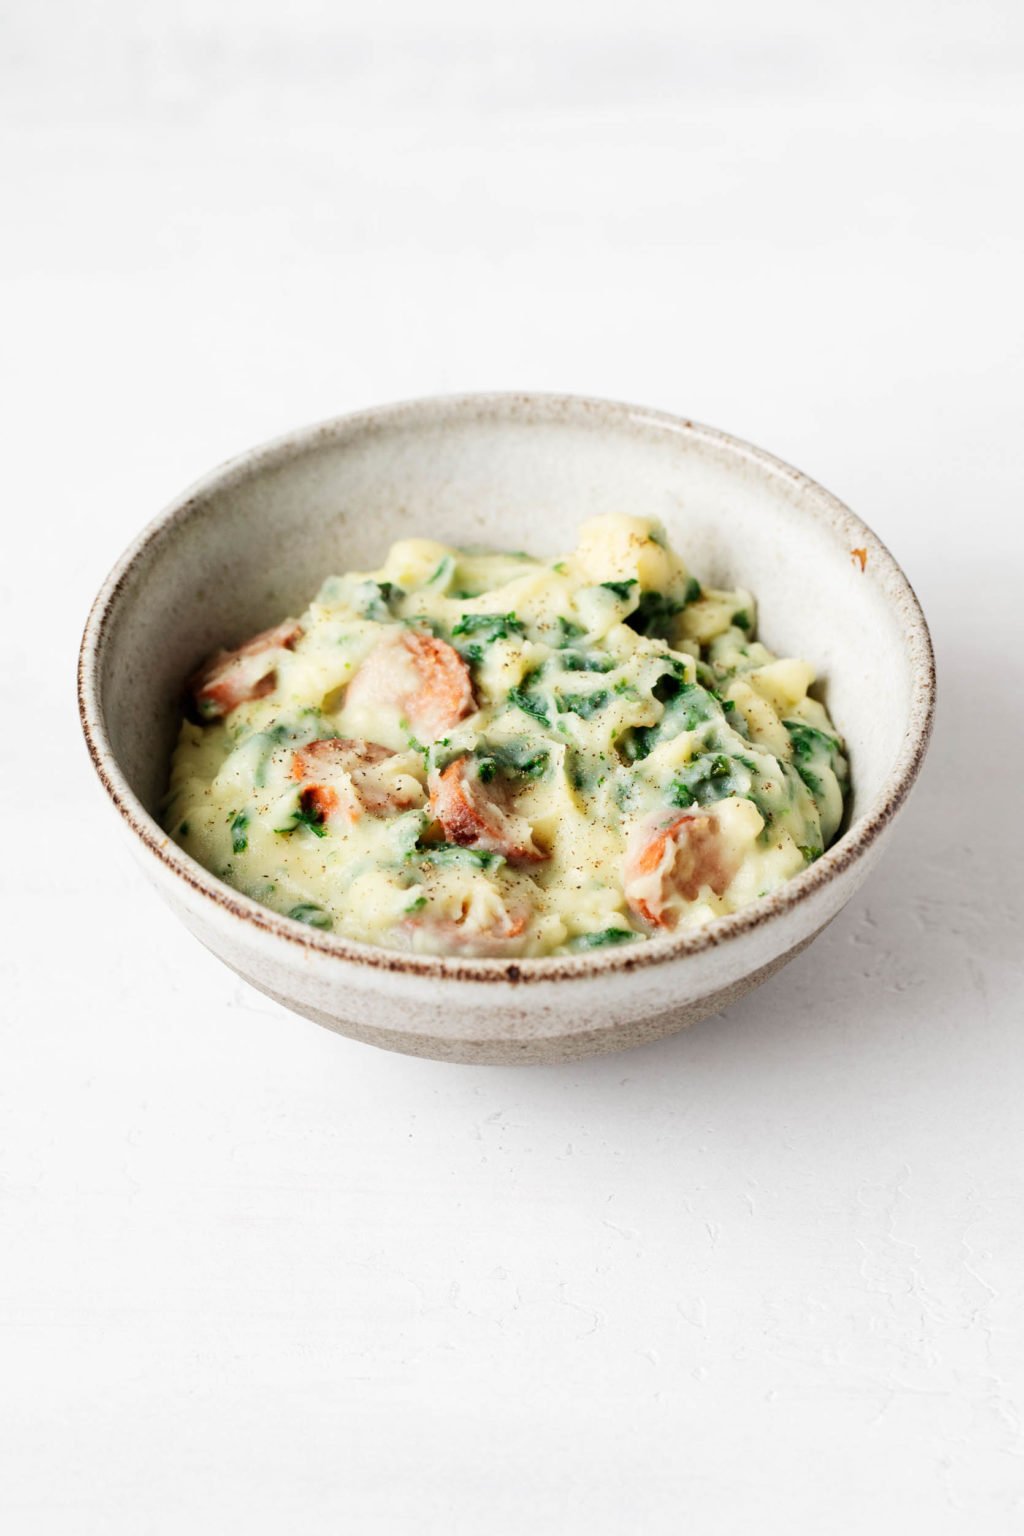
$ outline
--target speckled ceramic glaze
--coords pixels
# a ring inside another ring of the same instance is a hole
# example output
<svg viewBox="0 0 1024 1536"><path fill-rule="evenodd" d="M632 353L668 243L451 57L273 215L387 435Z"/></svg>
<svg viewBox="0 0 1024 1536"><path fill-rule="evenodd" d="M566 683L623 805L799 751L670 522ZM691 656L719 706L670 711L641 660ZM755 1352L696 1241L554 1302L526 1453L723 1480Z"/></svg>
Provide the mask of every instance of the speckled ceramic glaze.
<svg viewBox="0 0 1024 1536"><path fill-rule="evenodd" d="M814 482L761 451L694 422L624 405L566 397L493 395L430 400L377 409L300 431L231 462L195 486L147 528L110 574L87 621L80 658L79 701L89 754L147 873L195 936L253 985L301 1014L361 1040L410 1053L457 1061L533 1063L628 1047L678 1029L734 1001L796 954L838 913L872 868L921 765L931 728L935 673L928 631L912 589L886 549L862 522ZM803 656L816 667L830 713L847 740L854 786L846 830L822 858L774 894L695 933L587 955L508 961L414 956L365 946L285 920L218 881L167 838L158 820L179 713L182 681L204 656L305 607L327 573L376 567L393 539L423 535L458 544L485 543L553 556L574 546L579 521L612 510L658 516L692 569L712 585L749 587L758 599L761 637L774 652Z"/></svg>

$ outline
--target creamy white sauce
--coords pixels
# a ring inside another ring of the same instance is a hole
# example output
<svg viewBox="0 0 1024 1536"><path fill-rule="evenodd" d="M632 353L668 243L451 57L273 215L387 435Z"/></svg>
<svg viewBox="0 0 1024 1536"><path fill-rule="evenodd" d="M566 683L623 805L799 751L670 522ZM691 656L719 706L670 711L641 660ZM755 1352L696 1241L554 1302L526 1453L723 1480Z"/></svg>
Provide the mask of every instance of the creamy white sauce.
<svg viewBox="0 0 1024 1536"><path fill-rule="evenodd" d="M184 721L173 762L166 825L179 843L216 875L276 911L367 943L442 954L541 955L639 941L654 933L698 927L771 891L821 854L839 828L847 782L842 745L823 707L807 694L815 675L804 660L776 658L754 639L757 612L749 592L702 589L652 521L622 515L585 523L577 550L560 561L458 550L420 539L395 543L380 571L331 577L300 619L252 642L245 655L216 657L194 685L196 719Z"/></svg>

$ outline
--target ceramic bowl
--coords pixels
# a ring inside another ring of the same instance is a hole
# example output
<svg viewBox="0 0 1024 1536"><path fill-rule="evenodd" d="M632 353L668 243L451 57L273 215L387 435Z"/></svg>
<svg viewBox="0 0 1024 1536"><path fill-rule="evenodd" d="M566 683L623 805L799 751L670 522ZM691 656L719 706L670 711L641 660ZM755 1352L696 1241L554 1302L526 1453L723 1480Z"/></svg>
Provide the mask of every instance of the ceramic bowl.
<svg viewBox="0 0 1024 1536"><path fill-rule="evenodd" d="M779 460L719 431L654 411L601 401L538 395L486 395L433 399L375 409L301 430L235 459L190 489L147 528L117 564L94 603L83 637L79 676L80 715L93 764L146 873L195 936L255 987L299 1013L363 1041L412 1054L469 1062L546 1062L628 1047L678 1029L730 1004L805 947L841 909L874 866L920 767L929 737L934 701L934 666L927 625L907 579L874 533L829 493ZM376 567L393 539L422 534L456 544L489 544L551 555L573 547L579 521L614 509L659 517L694 571L712 585L749 587L758 599L761 636L773 651L805 657L818 669L821 695L848 743L853 789L845 831L822 858L770 896L699 931L589 955L516 960L437 958L368 947L279 917L219 881L173 843L158 822L185 678L205 655L302 610L328 573Z"/></svg>

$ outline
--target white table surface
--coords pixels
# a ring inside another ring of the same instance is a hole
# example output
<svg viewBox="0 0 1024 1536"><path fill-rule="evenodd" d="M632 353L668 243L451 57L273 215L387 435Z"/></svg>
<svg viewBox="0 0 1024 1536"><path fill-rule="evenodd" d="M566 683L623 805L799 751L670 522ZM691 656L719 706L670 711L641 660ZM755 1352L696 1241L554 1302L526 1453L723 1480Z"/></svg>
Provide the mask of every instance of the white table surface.
<svg viewBox="0 0 1024 1536"><path fill-rule="evenodd" d="M0 252L4 432L4 922L0 1107L0 1527L22 1533L441 1533L445 1536L1019 1531L1024 1521L1024 1040L1022 1036L1022 533L1024 27L1018 5L543 6L350 8L302 4L36 6L8 6L0 112L7 221ZM387 399L484 387L570 389L675 409L750 437L818 476L871 522L912 575L935 630L942 700L930 762L883 869L819 942L755 995L685 1035L631 1054L557 1069L449 1067L375 1052L291 1016L238 982L179 928L137 876L88 772L73 706L74 651L90 597L125 542L174 492L218 460L288 426Z"/></svg>

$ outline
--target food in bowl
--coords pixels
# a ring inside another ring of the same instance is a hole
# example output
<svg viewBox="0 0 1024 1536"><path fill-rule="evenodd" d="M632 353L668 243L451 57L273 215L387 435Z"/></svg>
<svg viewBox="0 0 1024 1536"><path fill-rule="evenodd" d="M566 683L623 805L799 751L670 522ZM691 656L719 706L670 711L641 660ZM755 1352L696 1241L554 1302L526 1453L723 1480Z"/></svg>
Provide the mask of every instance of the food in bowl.
<svg viewBox="0 0 1024 1536"><path fill-rule="evenodd" d="M416 952L470 956L536 956L592 950L701 926L770 892L820 855L839 829L848 780L843 745L822 704L807 694L815 675L806 661L777 658L754 638L756 613L750 592L702 587L652 520L612 513L583 524L575 552L556 561L409 539L394 543L381 570L328 578L306 612L208 660L189 682L190 706L174 755L165 824L180 845L221 879L283 915L363 942Z"/></svg>

